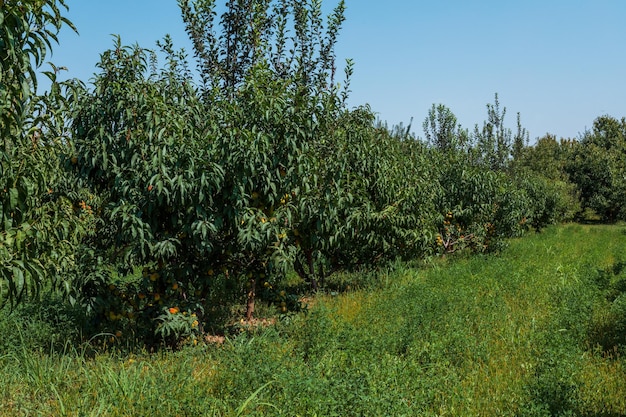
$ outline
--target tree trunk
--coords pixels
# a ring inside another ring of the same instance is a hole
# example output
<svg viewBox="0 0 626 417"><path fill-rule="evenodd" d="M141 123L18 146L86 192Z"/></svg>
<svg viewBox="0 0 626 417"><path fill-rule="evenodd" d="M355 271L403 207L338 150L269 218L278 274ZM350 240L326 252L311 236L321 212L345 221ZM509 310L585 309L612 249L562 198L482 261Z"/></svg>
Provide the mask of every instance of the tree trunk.
<svg viewBox="0 0 626 417"><path fill-rule="evenodd" d="M247 296L246 314L246 320L249 321L253 318L255 307L256 288L257 284L257 279L255 274L255 277L249 279L249 288Z"/></svg>
<svg viewBox="0 0 626 417"><path fill-rule="evenodd" d="M313 252L312 250L308 250L305 252L309 270L310 272L310 282L312 291L315 292L318 290L318 285L315 272L313 260Z"/></svg>

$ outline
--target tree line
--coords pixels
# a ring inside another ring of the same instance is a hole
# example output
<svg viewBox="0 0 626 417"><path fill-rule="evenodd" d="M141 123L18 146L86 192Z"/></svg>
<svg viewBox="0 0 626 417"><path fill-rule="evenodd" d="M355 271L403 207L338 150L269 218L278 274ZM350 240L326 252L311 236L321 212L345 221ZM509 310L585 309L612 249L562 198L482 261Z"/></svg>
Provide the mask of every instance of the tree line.
<svg viewBox="0 0 626 417"><path fill-rule="evenodd" d="M409 128L380 124L370 106L347 107L353 64L347 60L340 77L334 51L346 10L343 0L325 18L320 0L228 0L219 19L214 0L179 0L181 15L193 45L193 58L176 49L169 37L157 42L157 51L123 44L119 36L101 56L93 82L89 86L79 80L57 81L58 67L42 73L52 81L50 91L36 96L36 68L41 66L62 25L73 25L61 15L66 8L64 0L4 1L2 12L0 62L2 148L0 152L0 277L2 297L11 305L45 291L59 291L85 311L95 329L112 329L124 325L148 341L176 340L205 328L219 328L233 306L243 305L247 319L253 318L256 300L271 302L284 314L301 309L301 293L281 288L286 276L297 275L311 292L324 287L326 278L335 272L377 268L398 260L413 260L455 252L474 253L497 251L505 240L558 222L572 219L624 220L626 121L602 115L579 139L558 140L549 134L531 146L518 114L516 131L505 126L506 109L500 106L498 95L487 107L486 120L471 131L458 125L453 112L444 105L433 105L424 122L424 140L415 136Z"/></svg>

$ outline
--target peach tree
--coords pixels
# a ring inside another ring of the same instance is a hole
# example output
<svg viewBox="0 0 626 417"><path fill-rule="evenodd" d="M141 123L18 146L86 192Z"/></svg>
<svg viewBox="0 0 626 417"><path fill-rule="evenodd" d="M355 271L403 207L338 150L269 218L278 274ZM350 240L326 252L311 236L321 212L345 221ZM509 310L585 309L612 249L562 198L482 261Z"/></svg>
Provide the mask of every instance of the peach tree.
<svg viewBox="0 0 626 417"><path fill-rule="evenodd" d="M431 250L430 243L435 234L434 221L436 188L431 180L426 148L422 143L403 134L399 135L375 122L374 114L368 106L348 110L335 105L336 115L317 137L310 149L310 174L302 178L303 190L299 199L293 238L297 247L294 270L310 283L313 290L322 285L326 277L336 271L376 268L398 259L411 259L422 256Z"/></svg>
<svg viewBox="0 0 626 417"><path fill-rule="evenodd" d="M98 204L92 208L98 216L97 233L84 242L82 255L84 270L76 285L83 300L101 315L112 320L157 317L165 308L174 307L196 311L197 306L190 296L197 293L206 296L208 271L223 262L219 242L221 218L214 205L214 197L224 180L224 171L215 161L213 142L219 126L205 123L206 114L187 75L184 58L174 52L168 39L162 44L168 63L161 71L150 65L152 55L139 47L124 47L118 37L113 49L103 52L92 90L79 90L80 99L74 108L72 131L75 154L72 161L75 171L99 198ZM118 283L111 277L128 275L134 272L137 279Z"/></svg>
<svg viewBox="0 0 626 417"><path fill-rule="evenodd" d="M202 84L196 87L184 53L175 51L168 37L160 45L167 64L159 70L156 55L139 47L123 46L118 38L112 49L103 53L92 90L77 88L79 99L72 117L73 142L76 152L71 161L77 174L99 197L99 203L92 208L99 220L96 234L84 244L81 254L86 269L77 291L99 317L114 326L119 321L132 324L142 320L170 335L162 321L170 320L171 311L193 313L206 318L244 300L248 317L252 317L257 287L287 269L296 247L290 244L295 205L302 176L310 174L307 149L321 130L326 113L326 97L336 94L334 87L327 92L329 59L342 16L341 6L331 18L326 39L319 43L318 2L312 3L306 14L299 3L280 10L283 21L274 17L257 2L246 3L254 10L232 4L223 17L225 36L218 38L210 31L213 2L196 2L192 5L181 2L182 13L196 49ZM266 24L280 29L289 16L293 12L300 37L298 56L286 57L268 46ZM223 55L241 63L233 68ZM247 24L238 27L239 19L246 19ZM317 53L310 48L322 45Z"/></svg>
<svg viewBox="0 0 626 417"><path fill-rule="evenodd" d="M566 166L566 171L569 175L570 180L576 185L580 193L581 204L583 209L590 209L596 212L602 220L614 222L613 221L626 219L626 210L623 203L626 196L626 178L624 174L626 167L623 156L626 149L626 117L619 120L609 116L601 116L594 121L592 129L584 133L579 141L573 148Z"/></svg>
<svg viewBox="0 0 626 417"><path fill-rule="evenodd" d="M67 8L63 0L25 1L3 1L0 13L0 134L2 138L0 149L0 297L11 302L20 301L25 295L37 293L41 290L69 286L71 280L67 273L75 267L74 250L89 222L90 214L77 204L82 200L75 187L69 186L73 181L66 176L62 166L63 155L69 151L63 116L71 101L62 91L64 87L55 81L58 69L53 64L46 74L52 81L51 91L38 96L36 70L43 64L60 29L64 26L74 27L61 13Z"/></svg>

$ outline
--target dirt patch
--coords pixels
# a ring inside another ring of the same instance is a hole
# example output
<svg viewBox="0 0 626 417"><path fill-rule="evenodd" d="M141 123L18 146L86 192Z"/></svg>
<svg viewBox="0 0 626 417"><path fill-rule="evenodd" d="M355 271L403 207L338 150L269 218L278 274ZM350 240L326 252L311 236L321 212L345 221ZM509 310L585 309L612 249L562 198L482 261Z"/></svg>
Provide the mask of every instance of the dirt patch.
<svg viewBox="0 0 626 417"><path fill-rule="evenodd" d="M269 327L275 325L277 318L254 318L250 320L241 319L240 321L231 324L229 333L236 335L236 334L246 332L253 332L259 329ZM203 336L205 341L207 344L222 345L225 341L226 337L223 335L208 334Z"/></svg>
<svg viewBox="0 0 626 417"><path fill-rule="evenodd" d="M217 335L206 335L204 338L207 343L210 344L221 345L223 344L225 340L225 336Z"/></svg>

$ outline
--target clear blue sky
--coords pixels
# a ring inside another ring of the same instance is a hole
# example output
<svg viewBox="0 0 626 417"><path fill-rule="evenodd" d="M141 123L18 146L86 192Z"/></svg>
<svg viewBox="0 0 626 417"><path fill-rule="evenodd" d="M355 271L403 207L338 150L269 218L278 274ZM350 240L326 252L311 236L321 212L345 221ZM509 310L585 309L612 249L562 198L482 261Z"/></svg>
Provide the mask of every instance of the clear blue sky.
<svg viewBox="0 0 626 417"><path fill-rule="evenodd" d="M352 80L350 106L369 103L380 119L392 124L402 122L406 125L412 117L414 130L418 136L423 136L421 125L431 105L442 103L450 108L463 126L471 128L486 118L486 103L493 103L494 93L498 92L501 105L507 108L506 125L515 129L517 112L521 113L522 123L528 130L532 141L548 132L561 137L576 137L594 122L595 117L606 114L619 118L626 115L626 0L526 0L522 1L466 0L347 0L346 20L340 35L337 52L340 59L351 58L355 60L355 73ZM153 48L156 41L169 33L178 47L184 47L191 54L191 45L185 33L176 0L66 0L70 10L66 15L77 27L79 35L65 29L50 61L70 68L66 75L87 81L92 77L100 54L112 45L112 33L121 35L123 43ZM324 8L329 12L336 4L336 0L324 0Z"/></svg>

